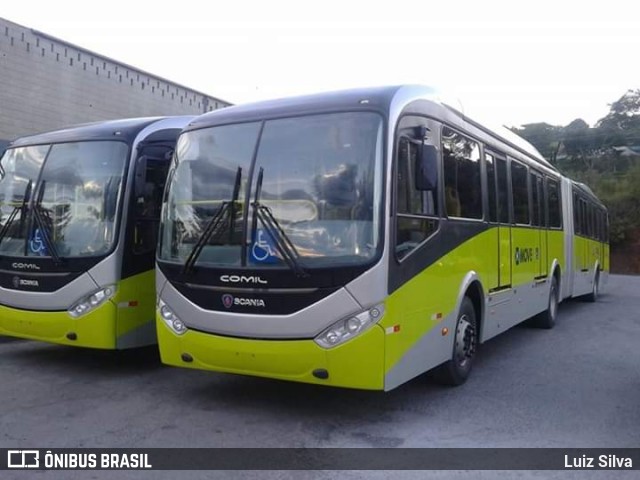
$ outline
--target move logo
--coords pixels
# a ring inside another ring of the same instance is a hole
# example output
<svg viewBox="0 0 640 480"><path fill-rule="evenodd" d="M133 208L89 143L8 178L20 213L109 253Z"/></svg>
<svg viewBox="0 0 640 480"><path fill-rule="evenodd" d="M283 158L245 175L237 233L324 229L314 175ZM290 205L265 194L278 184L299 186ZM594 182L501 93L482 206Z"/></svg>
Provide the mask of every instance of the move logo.
<svg viewBox="0 0 640 480"><path fill-rule="evenodd" d="M525 263L529 263L539 259L539 250L537 247L535 250L535 258L534 255L534 248L524 248L516 247L515 250L514 260L516 265L524 264Z"/></svg>
<svg viewBox="0 0 640 480"><path fill-rule="evenodd" d="M266 307L265 303L263 299L249 298L239 297L235 297L229 294L224 294L222 297L222 302L225 308L229 309L233 306L241 306L258 307L262 308Z"/></svg>

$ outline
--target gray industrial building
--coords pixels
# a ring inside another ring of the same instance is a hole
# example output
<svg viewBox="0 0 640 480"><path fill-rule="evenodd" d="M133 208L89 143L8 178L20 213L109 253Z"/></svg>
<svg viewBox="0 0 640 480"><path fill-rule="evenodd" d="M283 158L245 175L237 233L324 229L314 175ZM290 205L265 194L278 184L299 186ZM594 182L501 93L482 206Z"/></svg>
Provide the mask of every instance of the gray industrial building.
<svg viewBox="0 0 640 480"><path fill-rule="evenodd" d="M0 18L0 153L9 141L21 136L50 130L74 124L117 118L188 114L199 114L230 105L229 103L71 44L43 33Z"/></svg>

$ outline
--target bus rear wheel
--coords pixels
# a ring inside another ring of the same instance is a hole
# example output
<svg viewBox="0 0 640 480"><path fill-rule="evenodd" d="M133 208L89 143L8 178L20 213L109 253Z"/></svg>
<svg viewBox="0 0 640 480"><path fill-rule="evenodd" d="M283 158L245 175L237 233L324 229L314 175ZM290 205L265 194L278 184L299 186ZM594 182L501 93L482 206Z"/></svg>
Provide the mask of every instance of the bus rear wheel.
<svg viewBox="0 0 640 480"><path fill-rule="evenodd" d="M457 386L465 383L470 374L477 347L478 342L476 313L472 301L466 296L461 305L456 324L454 342L452 356L450 360L438 367L435 373L437 381L442 384L452 386Z"/></svg>
<svg viewBox="0 0 640 480"><path fill-rule="evenodd" d="M592 290L592 292L585 297L587 301L591 302L595 302L598 300L599 294L599 271L597 271L594 280Z"/></svg>
<svg viewBox="0 0 640 480"><path fill-rule="evenodd" d="M551 278L551 283L549 291L549 295L548 306L546 310L533 317L531 320L531 325L538 328L547 329L552 329L555 325L557 316L559 300L558 283L557 278L554 274Z"/></svg>

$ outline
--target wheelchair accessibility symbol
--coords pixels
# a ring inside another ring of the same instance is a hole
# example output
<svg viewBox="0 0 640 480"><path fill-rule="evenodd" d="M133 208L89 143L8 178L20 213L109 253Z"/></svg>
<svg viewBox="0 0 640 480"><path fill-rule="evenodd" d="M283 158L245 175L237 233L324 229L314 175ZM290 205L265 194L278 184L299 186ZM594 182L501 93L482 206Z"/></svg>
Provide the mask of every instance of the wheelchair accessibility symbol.
<svg viewBox="0 0 640 480"><path fill-rule="evenodd" d="M42 238L42 233L40 229L36 228L34 232L32 237L29 242L29 246L32 253L40 255L46 255L46 246Z"/></svg>
<svg viewBox="0 0 640 480"><path fill-rule="evenodd" d="M260 263L277 263L278 259L276 249L273 240L269 234L263 230L261 229L256 231L256 239L253 244L251 250L251 260Z"/></svg>

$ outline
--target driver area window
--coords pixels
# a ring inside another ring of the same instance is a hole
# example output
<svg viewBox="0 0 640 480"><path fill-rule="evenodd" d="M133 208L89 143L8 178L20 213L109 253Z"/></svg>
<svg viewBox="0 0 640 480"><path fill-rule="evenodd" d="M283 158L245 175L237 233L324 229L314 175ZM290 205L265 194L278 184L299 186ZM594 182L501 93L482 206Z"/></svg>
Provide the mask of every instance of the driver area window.
<svg viewBox="0 0 640 480"><path fill-rule="evenodd" d="M134 253L139 254L155 251L164 189L168 172L171 149L165 155L153 156L145 156L145 161L136 166L136 191L134 205L134 216L135 220L134 231Z"/></svg>
<svg viewBox="0 0 640 480"><path fill-rule="evenodd" d="M399 138L396 149L396 234L395 251L397 259L401 260L414 250L436 231L439 223L438 214L438 190L422 191L416 189L416 165L422 141L414 137L414 128L405 128ZM403 119L406 123L408 118Z"/></svg>

